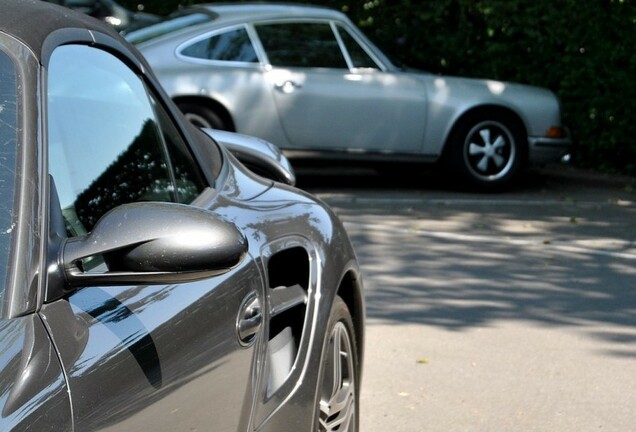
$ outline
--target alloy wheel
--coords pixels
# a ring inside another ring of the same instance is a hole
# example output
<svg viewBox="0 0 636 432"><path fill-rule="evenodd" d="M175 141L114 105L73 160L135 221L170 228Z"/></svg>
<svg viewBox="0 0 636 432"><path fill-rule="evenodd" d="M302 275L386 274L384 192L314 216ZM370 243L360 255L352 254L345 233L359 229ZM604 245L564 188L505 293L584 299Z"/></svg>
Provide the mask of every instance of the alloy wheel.
<svg viewBox="0 0 636 432"><path fill-rule="evenodd" d="M472 175L481 180L486 181L495 181L506 176L513 169L517 156L517 146L513 133L503 124L496 121L485 121L475 125L466 136L463 148L463 154L466 167Z"/></svg>
<svg viewBox="0 0 636 432"><path fill-rule="evenodd" d="M352 342L347 327L342 321L338 321L334 327L330 336L324 367L324 374L321 387L321 395L319 409L319 432L356 432L356 417L355 413L356 407L355 373Z"/></svg>

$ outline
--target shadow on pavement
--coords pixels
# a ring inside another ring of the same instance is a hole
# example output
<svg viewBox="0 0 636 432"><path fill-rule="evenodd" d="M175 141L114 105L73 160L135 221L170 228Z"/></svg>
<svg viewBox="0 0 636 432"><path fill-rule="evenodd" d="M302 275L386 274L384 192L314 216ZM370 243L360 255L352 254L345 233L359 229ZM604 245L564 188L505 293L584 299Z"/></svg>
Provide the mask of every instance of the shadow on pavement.
<svg viewBox="0 0 636 432"><path fill-rule="evenodd" d="M608 342L608 355L636 359L636 261L634 233L636 229L635 179L603 175L561 166L526 171L511 188L499 194L464 194L465 188L447 179L434 169L414 172L412 168L379 172L356 167L298 171L299 186L324 197L337 196L332 205L347 227L360 260L366 285L367 311L370 321L394 324L421 324L456 331L496 325L502 321L529 322L539 326L560 327L578 327L590 337ZM392 196L403 198L402 202L391 203ZM447 197L461 197L444 202Z"/></svg>
<svg viewBox="0 0 636 432"><path fill-rule="evenodd" d="M441 168L435 166L408 164L382 165L377 167L356 164L344 165L331 165L324 163L316 163L309 165L294 165L297 172L299 187L312 191L336 188L342 190L356 189L369 190L402 190L465 192L483 194L472 189L460 180L450 175ZM532 168L525 171L510 185L494 193L519 193L553 191L575 191L583 187L590 188L608 188L621 191L632 195L636 195L636 178L598 173L560 164L539 168Z"/></svg>

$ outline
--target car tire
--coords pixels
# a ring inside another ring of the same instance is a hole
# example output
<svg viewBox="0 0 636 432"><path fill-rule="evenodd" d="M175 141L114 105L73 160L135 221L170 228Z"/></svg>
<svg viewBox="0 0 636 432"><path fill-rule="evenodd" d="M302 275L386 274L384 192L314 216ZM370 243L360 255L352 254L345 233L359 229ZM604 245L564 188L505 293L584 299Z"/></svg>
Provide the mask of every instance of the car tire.
<svg viewBox="0 0 636 432"><path fill-rule="evenodd" d="M221 130L229 130L227 126L220 115L219 115L212 109L201 105L190 103L180 103L178 106L188 121L200 128L207 128Z"/></svg>
<svg viewBox="0 0 636 432"><path fill-rule="evenodd" d="M357 348L353 323L348 307L340 297L336 296L331 312L326 335L323 345L316 412L318 431L323 432L339 431L346 432L357 432L359 428L359 368Z"/></svg>
<svg viewBox="0 0 636 432"><path fill-rule="evenodd" d="M481 114L472 116L463 120L454 130L450 139L450 160L453 170L475 187L484 190L496 189L510 182L525 163L527 149L522 126L512 115L501 113L496 115Z"/></svg>

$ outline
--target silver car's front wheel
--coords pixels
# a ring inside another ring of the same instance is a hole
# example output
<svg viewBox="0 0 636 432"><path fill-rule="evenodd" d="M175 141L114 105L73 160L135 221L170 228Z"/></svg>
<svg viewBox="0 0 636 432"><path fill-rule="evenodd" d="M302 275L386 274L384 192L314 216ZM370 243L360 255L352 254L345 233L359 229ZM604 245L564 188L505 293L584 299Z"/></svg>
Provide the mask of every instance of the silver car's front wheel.
<svg viewBox="0 0 636 432"><path fill-rule="evenodd" d="M323 356L318 405L318 431L323 432L354 432L358 431L357 356L353 326L350 314L346 305L340 298L336 297L330 318L328 338L323 350Z"/></svg>
<svg viewBox="0 0 636 432"><path fill-rule="evenodd" d="M513 168L516 160L517 146L515 139L510 130L502 123L490 120L478 123L468 132L463 145L463 156L466 167L475 178L479 178L485 181L495 181L508 175Z"/></svg>
<svg viewBox="0 0 636 432"><path fill-rule="evenodd" d="M455 130L451 143L452 157L456 170L474 185L480 187L494 187L502 185L510 181L522 166L525 155L525 148L524 139L517 122L507 116L502 116L491 118L481 116L466 120Z"/></svg>

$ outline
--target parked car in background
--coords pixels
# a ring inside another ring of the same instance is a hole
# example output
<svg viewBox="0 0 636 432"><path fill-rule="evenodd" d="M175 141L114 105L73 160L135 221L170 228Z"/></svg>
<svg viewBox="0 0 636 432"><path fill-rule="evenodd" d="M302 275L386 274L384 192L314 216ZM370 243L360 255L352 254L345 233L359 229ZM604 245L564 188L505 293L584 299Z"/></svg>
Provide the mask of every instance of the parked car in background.
<svg viewBox="0 0 636 432"><path fill-rule="evenodd" d="M106 22L111 25L122 34L139 29L148 25L156 23L161 20L159 16L139 11L133 11L129 10L112 0L43 0L45 1L64 6L89 15Z"/></svg>
<svg viewBox="0 0 636 432"><path fill-rule="evenodd" d="M364 332L364 301L358 265L345 230L329 208L305 192L249 171L227 149L188 122L165 94L142 57L114 29L87 16L38 0L3 0L0 21L0 319L0 431L95 431L99 430L152 431L211 430L219 431L344 430L357 432ZM276 151L249 147L247 158L258 166L262 156L270 167L278 158ZM235 147L250 139L223 133L218 135Z"/></svg>
<svg viewBox="0 0 636 432"><path fill-rule="evenodd" d="M568 152L571 140L561 123L559 102L553 93L545 89L504 82L441 76L398 68L353 25L344 14L326 8L294 5L242 4L212 5L184 8L160 23L130 34L127 39L136 44L151 65L170 96L193 123L202 126L235 131L263 138L276 144L292 156L433 162L444 159L466 180L486 188L507 183L527 164L558 160Z"/></svg>

